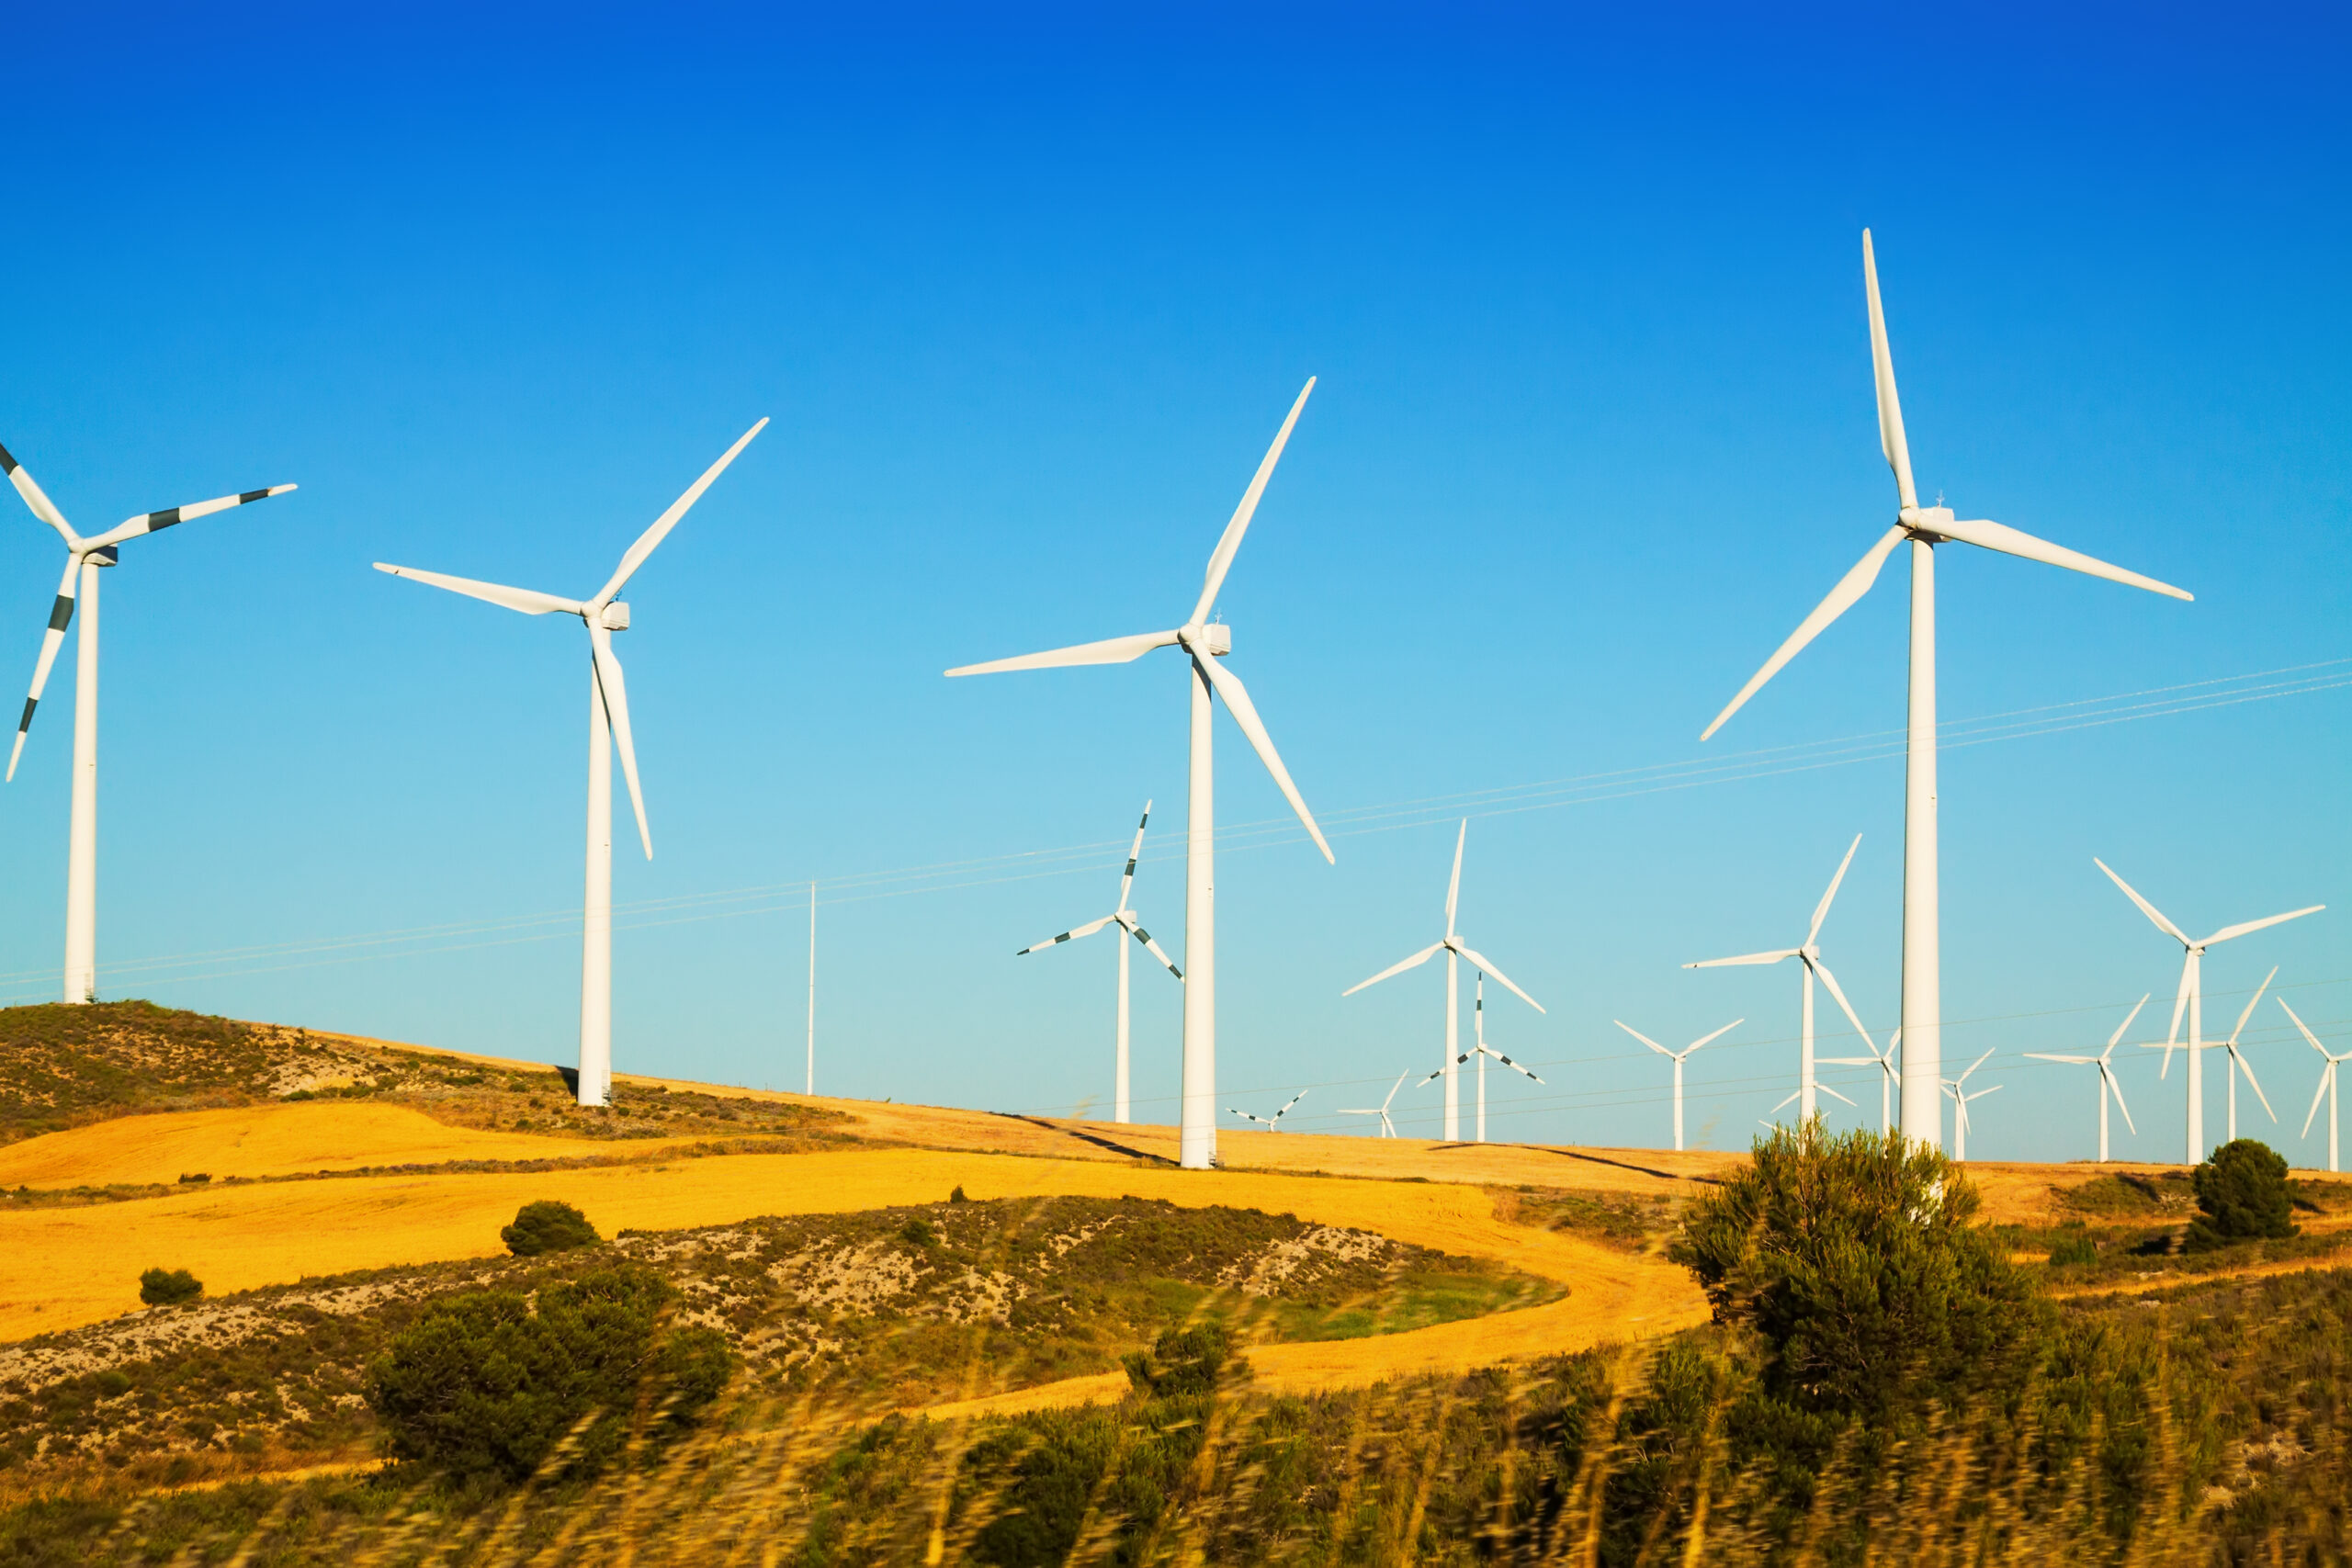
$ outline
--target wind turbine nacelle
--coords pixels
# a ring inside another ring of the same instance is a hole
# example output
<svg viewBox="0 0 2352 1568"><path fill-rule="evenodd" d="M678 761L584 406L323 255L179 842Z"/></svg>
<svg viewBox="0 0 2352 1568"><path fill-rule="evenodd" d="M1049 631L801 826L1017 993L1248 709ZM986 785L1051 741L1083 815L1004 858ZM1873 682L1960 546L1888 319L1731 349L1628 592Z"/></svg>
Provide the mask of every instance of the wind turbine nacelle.
<svg viewBox="0 0 2352 1568"><path fill-rule="evenodd" d="M1215 623L1204 626L1199 640L1201 647L1213 656L1221 657L1229 655L1232 650L1231 626L1225 623Z"/></svg>
<svg viewBox="0 0 2352 1568"><path fill-rule="evenodd" d="M1936 506L1932 507L1917 507L1903 509L1900 519L1905 525L1918 531L1945 537L1938 525L1951 523L1956 515L1949 507Z"/></svg>
<svg viewBox="0 0 2352 1568"><path fill-rule="evenodd" d="M119 548L114 546L107 546L89 552L85 558L89 563L103 567L113 567L119 563Z"/></svg>
<svg viewBox="0 0 2352 1568"><path fill-rule="evenodd" d="M605 629L612 631L628 630L631 623L629 604L626 602L616 601L606 605L600 614L600 624Z"/></svg>

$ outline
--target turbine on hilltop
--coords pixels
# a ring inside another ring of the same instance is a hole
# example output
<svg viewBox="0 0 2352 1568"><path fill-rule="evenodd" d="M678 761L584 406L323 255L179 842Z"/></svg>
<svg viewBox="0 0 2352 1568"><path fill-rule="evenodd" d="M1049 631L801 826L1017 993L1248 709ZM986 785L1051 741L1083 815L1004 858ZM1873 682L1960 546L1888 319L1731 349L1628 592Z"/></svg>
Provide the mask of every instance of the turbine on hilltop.
<svg viewBox="0 0 2352 1568"><path fill-rule="evenodd" d="M78 535L28 472L1 446L0 467L37 518L57 531L69 552L6 773L12 783L40 701L77 603L82 615L78 638L69 835L67 908L62 992L66 1003L84 1004L96 998L96 743L98 645L98 570L117 564L119 546L132 538L295 490L292 484L274 486L137 515L88 539Z"/></svg>
<svg viewBox="0 0 2352 1568"><path fill-rule="evenodd" d="M611 1079L611 886L612 864L611 756L616 747L645 855L653 858L634 748L622 667L612 649L611 635L630 628L629 606L616 595L689 509L768 423L764 417L756 423L631 545L604 588L585 601L379 562L375 569L533 615L561 613L580 617L590 639L590 715L586 853L581 1015L577 1100L582 1107L606 1104Z"/></svg>
<svg viewBox="0 0 2352 1568"><path fill-rule="evenodd" d="M1949 508L1919 506L1897 393L1869 231L1864 230L1862 252L1882 450L1897 484L1898 518L1707 727L1701 739L1710 737L1817 635L1867 592L1897 546L1910 544L1911 588L1901 1017L1905 1046L1902 1064L1902 1131L1914 1141L1941 1146L1941 1110L1934 548L1954 541L2031 559L2184 600L2192 598L2184 591L1993 522L1959 520Z"/></svg>

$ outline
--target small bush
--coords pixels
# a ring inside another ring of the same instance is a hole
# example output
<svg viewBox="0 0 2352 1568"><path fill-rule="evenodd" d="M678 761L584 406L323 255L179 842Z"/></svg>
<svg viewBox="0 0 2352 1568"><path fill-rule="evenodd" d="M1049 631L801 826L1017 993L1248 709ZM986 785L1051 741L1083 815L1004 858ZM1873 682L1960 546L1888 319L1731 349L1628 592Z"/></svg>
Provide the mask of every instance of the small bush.
<svg viewBox="0 0 2352 1568"><path fill-rule="evenodd" d="M963 1187L959 1183L952 1189L948 1201L952 1203L964 1203L969 1201Z"/></svg>
<svg viewBox="0 0 2352 1568"><path fill-rule="evenodd" d="M2071 1235L2058 1236L2052 1243L2047 1262L2053 1267L2097 1262L2098 1254L2096 1241L2087 1235Z"/></svg>
<svg viewBox="0 0 2352 1568"><path fill-rule="evenodd" d="M1135 1351L1123 1359L1134 1391L1158 1400L1204 1394L1216 1390L1229 1363L1236 1374L1246 1371L1248 1363L1232 1355L1230 1342L1222 1325L1212 1321L1191 1328L1171 1328L1160 1334L1149 1352Z"/></svg>
<svg viewBox="0 0 2352 1568"><path fill-rule="evenodd" d="M2183 1250L2196 1252L2211 1250L2240 1240L2289 1237L2297 1233L2290 1220L2293 1203L2287 1181L2287 1162L2265 1145L2254 1139L2239 1139L2218 1147L2209 1161L2196 1168L2192 1178L2200 1215L2189 1224Z"/></svg>
<svg viewBox="0 0 2352 1568"><path fill-rule="evenodd" d="M929 1247L936 1242L936 1235L929 1222L921 1215L908 1218L899 1230L900 1238L911 1247Z"/></svg>
<svg viewBox="0 0 2352 1568"><path fill-rule="evenodd" d="M203 1285L187 1269L167 1270L157 1267L147 1269L141 1277L140 1294L142 1303L151 1306L173 1305L193 1301L202 1294Z"/></svg>
<svg viewBox="0 0 2352 1568"><path fill-rule="evenodd" d="M513 1224L502 1229L502 1238L514 1257L532 1257L596 1245L603 1239L580 1210L560 1201L538 1201L521 1207Z"/></svg>
<svg viewBox="0 0 2352 1568"><path fill-rule="evenodd" d="M209 1173L198 1172L194 1173L182 1173L177 1179L179 1184L194 1185L209 1183L211 1177Z"/></svg>

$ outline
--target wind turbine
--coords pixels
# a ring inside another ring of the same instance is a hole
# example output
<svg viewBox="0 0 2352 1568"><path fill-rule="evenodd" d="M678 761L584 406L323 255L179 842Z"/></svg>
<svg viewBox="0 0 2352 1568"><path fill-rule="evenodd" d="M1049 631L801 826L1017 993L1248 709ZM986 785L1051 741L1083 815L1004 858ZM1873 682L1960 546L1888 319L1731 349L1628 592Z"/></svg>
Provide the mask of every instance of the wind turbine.
<svg viewBox="0 0 2352 1568"><path fill-rule="evenodd" d="M1897 519L1704 730L1702 739L1711 736L1806 645L1870 590L1893 550L1908 541L1911 570L1901 1025L1909 1042L1903 1059L1902 1129L1912 1140L1940 1146L1940 1041L1934 549L1939 544L1958 541L2187 600L2191 594L1995 522L1959 520L1948 507L1918 505L1896 388L1869 231L1864 230L1862 249L1882 450L1896 479Z"/></svg>
<svg viewBox="0 0 2352 1568"><path fill-rule="evenodd" d="M2275 1125L2278 1120L2256 1079L2249 1061L2244 1055L2238 1042L2243 1030L2277 972L2277 966L2273 966L2246 1005L2224 1045L2230 1066L2227 1100L2228 1142L2236 1142L2236 1075L2242 1071Z"/></svg>
<svg viewBox="0 0 2352 1568"><path fill-rule="evenodd" d="M1114 924L1146 948L1181 982L1183 974L1144 930L1127 906L1152 802L1147 801L1121 880L1119 901L1114 912L1019 951L1016 957L1085 937ZM1114 1122L1124 1123L1130 1122L1130 951L1123 942L1117 944L1117 1009L1115 1034Z"/></svg>
<svg viewBox="0 0 2352 1568"><path fill-rule="evenodd" d="M2282 997L2278 1001L2305 1039L2322 1056L2325 1064L2301 1136L2307 1136L2323 1096L2326 1100L2330 1113L2328 1168L2331 1173L2338 1172L2338 1134L2336 1091L2337 1068L2344 1061L2352 1060L2352 1053L2338 1055L2329 1053Z"/></svg>
<svg viewBox="0 0 2352 1568"><path fill-rule="evenodd" d="M2132 1122L2111 1062L2112 1051L2147 1002L2149 996L2145 993L2111 1036L2104 1050L2098 1056L2026 1052L2028 1057L2072 1065L2091 1065L2098 1068L2099 1083L2099 1122L2098 1162L2104 1164L2109 1161L2108 1101L2110 1094L2135 1136L2136 1125Z"/></svg>
<svg viewBox="0 0 2352 1568"><path fill-rule="evenodd" d="M295 484L279 485L137 515L97 536L83 538L13 455L0 446L0 467L37 518L59 533L68 554L5 776L13 782L33 716L78 602L82 612L77 651L69 836L67 908L62 995L65 1003L81 1004L96 999L96 747L99 569L116 565L121 543L182 523L293 491Z"/></svg>
<svg viewBox="0 0 2352 1568"><path fill-rule="evenodd" d="M1475 1056L1478 1061L1476 1105L1476 1143L1486 1143L1486 1060L1491 1058L1541 1084L1544 1081L1530 1069L1486 1043L1483 1033L1483 970L1477 976L1474 1010L1476 1024L1473 1047L1453 1058L1447 1066L1427 1075L1420 1082L1426 1083L1447 1074L1449 1070L1469 1061Z"/></svg>
<svg viewBox="0 0 2352 1568"><path fill-rule="evenodd" d="M1279 1132L1279 1122L1298 1101L1304 1099L1308 1090L1303 1089L1270 1118L1258 1116L1252 1113L1230 1108L1230 1112L1246 1120L1261 1123L1272 1132Z"/></svg>
<svg viewBox="0 0 2352 1568"><path fill-rule="evenodd" d="M377 562L375 569L533 615L560 612L580 617L590 637L590 711L586 854L578 1097L582 1106L603 1106L608 1100L611 1074L611 754L616 746L646 858L653 857L634 749L622 667L611 647L611 634L630 627L629 606L616 597L630 578L704 492L769 422L762 417L630 546L609 581L590 600L573 601L537 592Z"/></svg>
<svg viewBox="0 0 2352 1568"><path fill-rule="evenodd" d="M1899 1027L1891 1033L1888 1047L1882 1053L1866 1033L1863 1040L1868 1055L1861 1057L1831 1058L1822 1059L1822 1065L1874 1066L1881 1070L1882 1103L1882 1136L1891 1134L1893 1126L1892 1100L1893 1089L1901 1081L1897 1049L1902 1032Z"/></svg>
<svg viewBox="0 0 2352 1568"><path fill-rule="evenodd" d="M1802 983L1801 1069L1799 1089L1790 1098L1801 1101L1801 1118L1809 1122L1817 1110L1815 1046L1815 979L1817 975L1866 1043L1871 1039L1819 953L1818 935L1862 836L1857 835L1814 913L1805 941L1798 947L1685 964L1686 968L1771 964L1794 957L1801 963ZM1823 1090L1849 1104L1854 1103L1834 1090Z"/></svg>
<svg viewBox="0 0 2352 1568"><path fill-rule="evenodd" d="M1498 981L1542 1014L1545 1010L1487 959L1460 941L1455 931L1460 880L1467 818L1463 819L1457 837L1457 846L1445 906L1446 928L1443 939L1342 992L1344 998L1423 964L1442 951L1446 954L1446 1006L1443 1055L1441 1066L1430 1077L1442 1075L1445 1080L1444 1140L1459 1142L1458 1085L1457 1066L1468 1057L1460 1052L1458 1043L1458 962L1466 958L1480 972L1494 974Z"/></svg>
<svg viewBox="0 0 2352 1568"><path fill-rule="evenodd" d="M1332 852L1294 784L1240 680L1218 662L1232 650L1230 626L1208 621L1227 571L1315 381L1311 377L1295 400L1210 558L1201 593L1183 626L952 669L949 677L1054 667L1130 662L1160 647L1180 647L1191 660L1188 823L1186 869L1186 946L1180 1156L1183 1168L1204 1169L1216 1165L1215 1083L1216 1078L1213 701L1220 696L1327 862L1333 862Z"/></svg>
<svg viewBox="0 0 2352 1568"><path fill-rule="evenodd" d="M1965 1142L1970 1124L1969 1103L1999 1090L2004 1085L1996 1084L1971 1093L1964 1090L1965 1080L1994 1053L1988 1049L1956 1078L1944 1081L1940 1089L1955 1101L1954 1138L1953 1159L1957 1162L1966 1161Z"/></svg>
<svg viewBox="0 0 2352 1568"><path fill-rule="evenodd" d="M2191 939L2096 856L2093 862L2158 928L2184 945L2184 964L2167 1038L2161 1047L2165 1053L2159 1077L2167 1077L2173 1049L2182 1048L2178 1032L2185 1008L2188 1017L2189 1037L2186 1044L2188 1070L2187 1159L2192 1166L2202 1162L2205 1153L2202 1122L2201 1051L2204 1046L2201 1032L2201 961L2207 950L2213 945L2324 909L2322 904L2226 927L2201 940Z"/></svg>
<svg viewBox="0 0 2352 1568"><path fill-rule="evenodd" d="M1683 1093L1684 1064L1688 1056L1744 1021L1744 1017L1692 1042L1679 1053L1671 1051L1621 1021L1611 1020L1619 1028L1652 1050L1669 1058L1673 1065L1673 1105L1674 1149L1680 1153L1684 1146Z"/></svg>
<svg viewBox="0 0 2352 1568"><path fill-rule="evenodd" d="M1374 1116L1379 1117L1379 1126L1375 1136L1383 1138L1396 1138L1397 1135L1388 1108L1409 1073L1408 1069L1401 1073L1379 1108L1340 1108L1336 1113Z"/></svg>

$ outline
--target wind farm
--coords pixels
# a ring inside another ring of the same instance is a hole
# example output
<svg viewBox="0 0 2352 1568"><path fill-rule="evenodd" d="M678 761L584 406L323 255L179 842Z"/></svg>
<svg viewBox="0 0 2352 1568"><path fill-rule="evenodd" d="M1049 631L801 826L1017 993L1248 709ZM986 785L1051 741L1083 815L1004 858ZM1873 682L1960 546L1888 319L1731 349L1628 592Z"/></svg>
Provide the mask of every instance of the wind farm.
<svg viewBox="0 0 2352 1568"><path fill-rule="evenodd" d="M2339 1067L2352 1056L2340 908L2352 847L2333 782L2351 759L2351 388L2334 19L2138 17L2126 39L2079 17L1521 13L930 15L747 11L705 25L631 4L571 18L45 13L17 30L1 467L25 506L0 539L28 683L1 799L0 1563L354 1568L1944 1562L2328 1562L2352 1554L2352 1182L2340 1168ZM1965 83L1969 113L1888 112L1887 83ZM104 587L107 767L96 765Z"/></svg>

